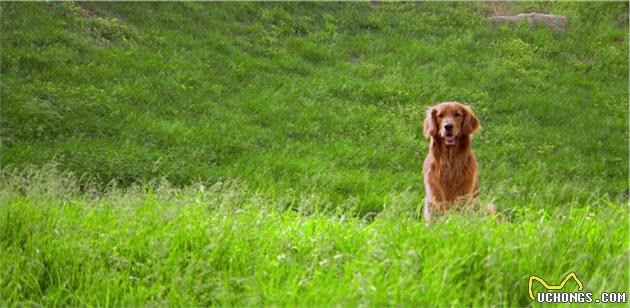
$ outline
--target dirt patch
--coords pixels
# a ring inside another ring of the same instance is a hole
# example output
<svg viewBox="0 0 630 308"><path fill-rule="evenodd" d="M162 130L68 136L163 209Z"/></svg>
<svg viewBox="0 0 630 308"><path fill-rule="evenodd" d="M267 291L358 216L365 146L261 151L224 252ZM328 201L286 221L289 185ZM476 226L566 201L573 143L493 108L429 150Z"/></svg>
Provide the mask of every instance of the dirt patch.
<svg viewBox="0 0 630 308"><path fill-rule="evenodd" d="M358 57L353 57L355 56L349 58L351 59L348 60L350 64L354 65L358 65L362 62L360 58Z"/></svg>
<svg viewBox="0 0 630 308"><path fill-rule="evenodd" d="M509 15L513 14L513 4L507 1L493 1L491 2L485 2L480 4L483 14L487 17L499 16L504 15Z"/></svg>

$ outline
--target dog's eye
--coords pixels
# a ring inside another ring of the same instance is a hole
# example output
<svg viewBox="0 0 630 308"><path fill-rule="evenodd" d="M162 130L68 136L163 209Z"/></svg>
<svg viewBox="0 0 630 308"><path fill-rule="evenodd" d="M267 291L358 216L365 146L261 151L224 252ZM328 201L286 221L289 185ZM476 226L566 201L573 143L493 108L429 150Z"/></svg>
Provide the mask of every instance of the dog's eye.
<svg viewBox="0 0 630 308"><path fill-rule="evenodd" d="M463 115L460 113L455 113L455 117L459 117Z"/></svg>
<svg viewBox="0 0 630 308"><path fill-rule="evenodd" d="M438 114L437 117L439 118L443 118L443 115L442 114Z"/></svg>

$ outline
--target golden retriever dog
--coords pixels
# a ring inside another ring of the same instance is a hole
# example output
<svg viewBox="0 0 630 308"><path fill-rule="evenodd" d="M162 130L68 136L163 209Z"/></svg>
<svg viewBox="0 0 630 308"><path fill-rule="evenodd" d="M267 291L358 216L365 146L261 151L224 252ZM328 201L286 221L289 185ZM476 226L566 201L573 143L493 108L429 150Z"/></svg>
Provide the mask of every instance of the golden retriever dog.
<svg viewBox="0 0 630 308"><path fill-rule="evenodd" d="M457 204L465 204L472 207L478 195L477 163L471 148L471 135L480 128L480 124L470 107L456 102L445 102L428 108L423 125L424 136L430 139L429 151L423 165L424 187L425 187L424 214L425 223L429 225L432 213L444 213ZM489 204L488 209L493 213L493 206Z"/></svg>

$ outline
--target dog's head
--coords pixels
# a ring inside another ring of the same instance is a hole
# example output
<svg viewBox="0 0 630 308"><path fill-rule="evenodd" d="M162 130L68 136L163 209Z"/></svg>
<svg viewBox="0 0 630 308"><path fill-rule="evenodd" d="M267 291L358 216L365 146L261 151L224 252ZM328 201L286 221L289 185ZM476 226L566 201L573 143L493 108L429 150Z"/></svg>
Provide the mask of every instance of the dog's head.
<svg viewBox="0 0 630 308"><path fill-rule="evenodd" d="M446 102L428 108L423 125L424 136L428 138L432 137L444 140L445 145L456 145L462 136L471 135L480 128L479 122L473 113L470 107L456 102Z"/></svg>

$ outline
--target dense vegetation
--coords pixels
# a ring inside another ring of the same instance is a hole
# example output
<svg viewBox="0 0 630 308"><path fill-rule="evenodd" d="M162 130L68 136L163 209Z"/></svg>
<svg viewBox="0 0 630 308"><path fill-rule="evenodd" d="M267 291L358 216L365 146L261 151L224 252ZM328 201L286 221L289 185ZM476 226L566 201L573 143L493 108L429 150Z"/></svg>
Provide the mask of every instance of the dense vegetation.
<svg viewBox="0 0 630 308"><path fill-rule="evenodd" d="M0 4L2 174L0 178L0 304L25 303L60 305L220 304L225 305L366 304L370 305L471 304L528 305L527 277L538 273L552 282L575 270L589 291L628 291L628 3L469 3L5 3ZM420 128L426 106L449 99L471 104L484 128L472 141L479 164L482 202L493 201L501 214L499 226L479 213L453 213L428 229L415 217L423 195L421 165L427 146ZM484 20L489 14L533 11L561 14L569 19L566 32L524 25L495 27Z"/></svg>

